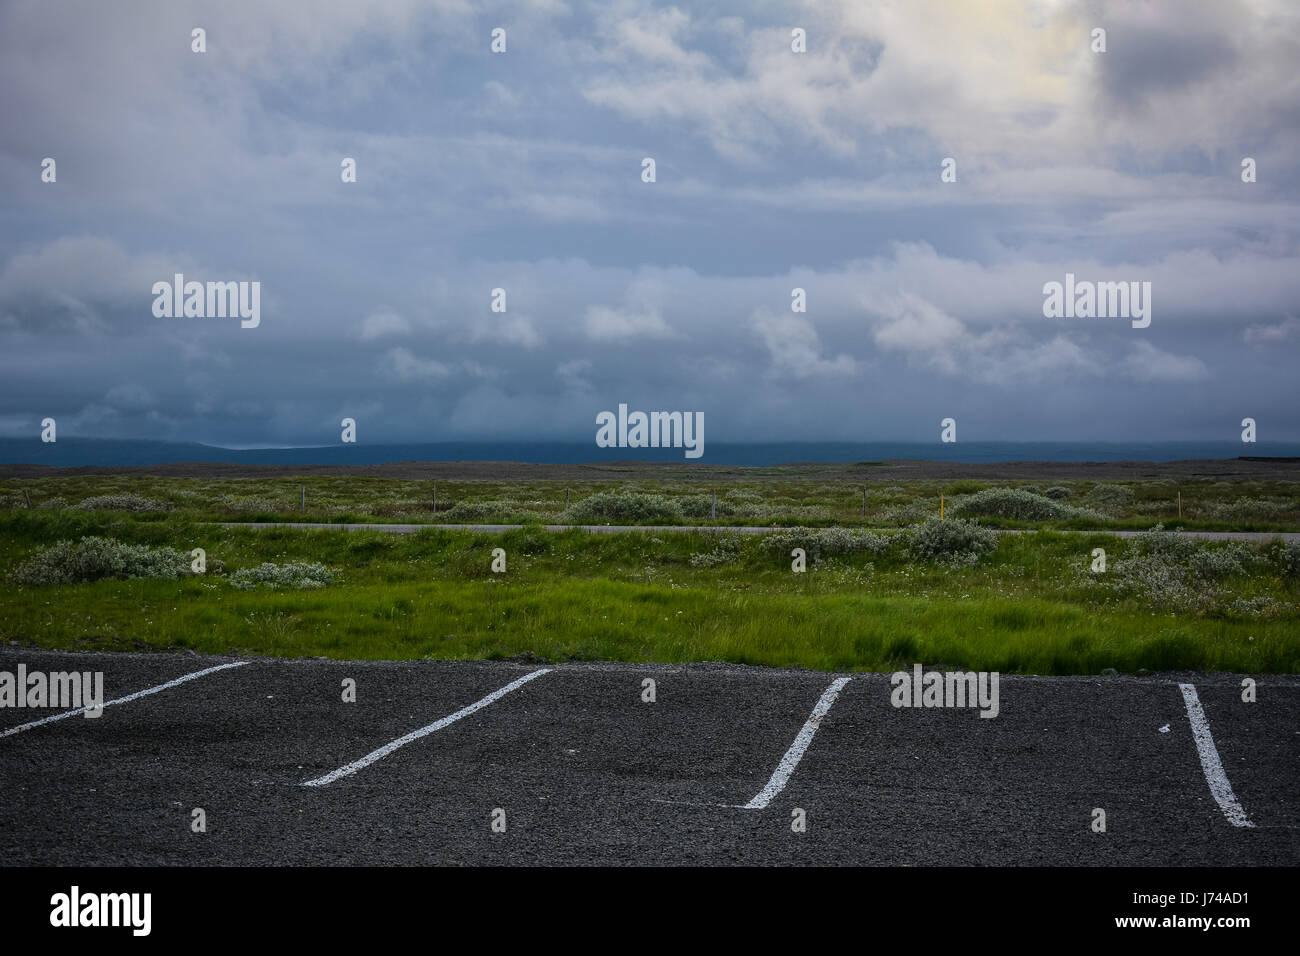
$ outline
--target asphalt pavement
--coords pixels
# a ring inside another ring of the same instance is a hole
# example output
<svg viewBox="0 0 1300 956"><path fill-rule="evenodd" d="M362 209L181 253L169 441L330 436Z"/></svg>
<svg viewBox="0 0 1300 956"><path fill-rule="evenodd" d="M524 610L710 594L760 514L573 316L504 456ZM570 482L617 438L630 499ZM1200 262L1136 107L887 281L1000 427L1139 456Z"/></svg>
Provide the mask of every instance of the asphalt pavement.
<svg viewBox="0 0 1300 956"><path fill-rule="evenodd" d="M984 719L976 707L895 708L887 674L833 674L708 664L566 664L432 661L378 662L212 658L186 654L114 654L53 652L0 647L0 672L102 671L107 704L101 716L47 720L62 710L0 707L0 852L6 865L487 864L1247 865L1300 863L1300 677L1258 675L1255 702L1243 702L1242 676L1190 674L1094 677L1000 676L998 716ZM344 701L346 681L355 681L355 702ZM195 832L195 809L203 810L204 832Z"/></svg>

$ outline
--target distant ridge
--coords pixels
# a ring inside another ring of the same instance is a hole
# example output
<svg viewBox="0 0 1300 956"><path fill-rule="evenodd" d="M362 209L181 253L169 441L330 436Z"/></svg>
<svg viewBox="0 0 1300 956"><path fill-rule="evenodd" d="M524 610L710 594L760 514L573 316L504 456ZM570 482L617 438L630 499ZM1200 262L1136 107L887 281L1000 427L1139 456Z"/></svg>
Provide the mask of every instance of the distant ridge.
<svg viewBox="0 0 1300 956"><path fill-rule="evenodd" d="M530 442L512 441L367 444L335 444L311 447L227 448L195 442L65 437L46 445L35 435L30 438L0 438L0 465L123 468L189 463L293 467L312 466L365 466L420 462L511 462L531 464L610 464L615 462L758 467L813 463L846 464L908 460L959 463L1038 462L1162 462L1195 460L1290 461L1300 460L1300 443L1258 443L1259 456L1242 457L1240 442L992 442L966 441L955 443L927 442L706 442L703 458L686 460L680 448L599 448L592 442Z"/></svg>

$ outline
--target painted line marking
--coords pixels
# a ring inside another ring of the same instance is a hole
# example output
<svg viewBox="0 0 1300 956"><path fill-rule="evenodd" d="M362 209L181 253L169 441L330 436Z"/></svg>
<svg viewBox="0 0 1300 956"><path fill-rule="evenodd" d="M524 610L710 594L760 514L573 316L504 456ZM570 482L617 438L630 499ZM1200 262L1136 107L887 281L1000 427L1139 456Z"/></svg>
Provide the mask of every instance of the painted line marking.
<svg viewBox="0 0 1300 956"><path fill-rule="evenodd" d="M850 678L846 677L834 680L822 695L812 713L787 751L763 790L746 805L737 805L744 809L763 809L783 790L809 745L821 721L829 711L840 690L846 685Z"/></svg>
<svg viewBox="0 0 1300 956"><path fill-rule="evenodd" d="M160 685L148 688L117 699L105 702L102 707L125 703L168 689L215 672L249 664L251 661L237 661L197 671ZM83 713L91 709L90 707L82 707L69 711L65 711L43 719L25 724L0 732L0 739L25 730Z"/></svg>
<svg viewBox="0 0 1300 956"><path fill-rule="evenodd" d="M532 672L510 683L462 709L395 740L359 759L318 778L304 782L301 786L325 786L345 776L349 776L392 753L403 746L420 738L443 728L487 706L530 681L549 672L551 668L543 668Z"/></svg>
<svg viewBox="0 0 1300 956"><path fill-rule="evenodd" d="M1189 683L1181 683L1180 687L1202 766L1210 790L1229 822L1238 827L1254 827L1233 792L1220 758L1195 687Z"/></svg>

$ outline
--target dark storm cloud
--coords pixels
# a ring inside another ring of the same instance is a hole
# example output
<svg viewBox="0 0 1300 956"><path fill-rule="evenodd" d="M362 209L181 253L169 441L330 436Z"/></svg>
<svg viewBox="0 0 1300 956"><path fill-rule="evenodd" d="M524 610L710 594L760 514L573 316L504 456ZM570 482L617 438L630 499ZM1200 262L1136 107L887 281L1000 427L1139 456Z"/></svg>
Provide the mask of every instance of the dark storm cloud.
<svg viewBox="0 0 1300 956"><path fill-rule="evenodd" d="M120 10L96 3L22 3L0 7L3 140L0 144L0 432L30 436L44 415L59 417L61 434L201 440L235 445L333 443L342 417L356 417L361 441L591 437L596 412L618 405L704 410L713 440L933 438L939 418L961 412L964 437L1088 439L1211 437L1246 413L1269 421L1271 436L1299 438L1293 369L1300 338L1287 323L1300 293L1294 122L1292 11L1264 2L1212 9L1191 25L1162 5L792 4L788 9L624 3L157 3ZM1042 286L1071 272L1091 280L1148 280L1155 287L1153 324L1044 318ZM179 272L194 281L260 281L262 324L251 330L228 318L156 318L151 287ZM1111 33L1104 57L1088 52L1089 29L1103 23ZM1240 183L1239 156L1259 158L1260 182ZM807 25L808 54L790 53L790 26ZM939 160L957 157L958 183L939 183ZM488 52L489 31L507 27L508 53ZM190 29L208 29L208 53L190 53ZM58 158L58 183L39 182L43 157ZM357 159L358 182L340 182L342 157ZM640 182L644 156L657 159L657 183ZM793 287L807 292L807 313L790 311ZM490 310L492 289L506 289L508 312Z"/></svg>

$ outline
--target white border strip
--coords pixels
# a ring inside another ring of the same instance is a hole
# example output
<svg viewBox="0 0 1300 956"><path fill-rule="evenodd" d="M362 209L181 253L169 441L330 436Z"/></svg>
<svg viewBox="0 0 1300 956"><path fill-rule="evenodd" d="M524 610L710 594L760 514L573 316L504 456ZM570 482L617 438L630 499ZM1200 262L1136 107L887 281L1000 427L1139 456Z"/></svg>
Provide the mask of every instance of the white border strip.
<svg viewBox="0 0 1300 956"><path fill-rule="evenodd" d="M103 707L129 702L176 686L191 680L219 671L252 663L249 661L238 661L209 668L188 674L174 680L127 695L104 703ZM25 730L83 713L91 709L89 706L62 712L43 719L25 724L0 732L0 739Z"/></svg>
<svg viewBox="0 0 1300 956"><path fill-rule="evenodd" d="M364 757L318 778L304 782L301 786L325 786L345 776L350 775L383 758L405 745L430 733L440 730L448 725L485 707L537 677L549 672L551 668L542 668L526 675L495 691L474 703L433 723L394 740Z"/></svg>
<svg viewBox="0 0 1300 956"><path fill-rule="evenodd" d="M1223 767L1195 687L1189 683L1181 683L1180 687L1202 766L1210 790L1229 822L1238 827L1255 827L1235 796Z"/></svg>
<svg viewBox="0 0 1300 956"><path fill-rule="evenodd" d="M741 808L746 809L763 809L783 790L809 745L822 719L829 711L839 692L851 678L845 677L834 680L822 695L813 711L762 791Z"/></svg>

